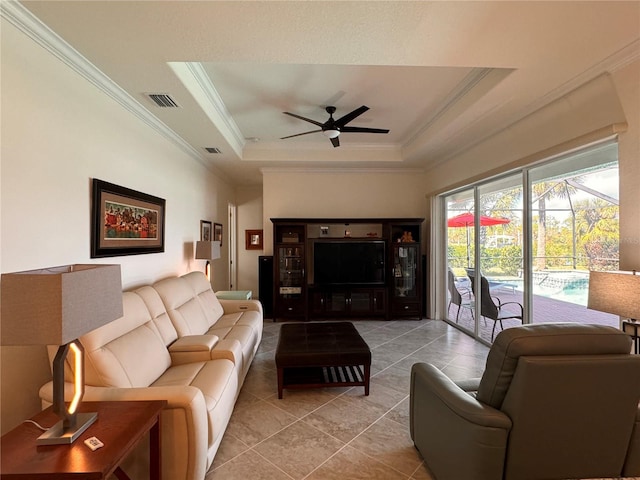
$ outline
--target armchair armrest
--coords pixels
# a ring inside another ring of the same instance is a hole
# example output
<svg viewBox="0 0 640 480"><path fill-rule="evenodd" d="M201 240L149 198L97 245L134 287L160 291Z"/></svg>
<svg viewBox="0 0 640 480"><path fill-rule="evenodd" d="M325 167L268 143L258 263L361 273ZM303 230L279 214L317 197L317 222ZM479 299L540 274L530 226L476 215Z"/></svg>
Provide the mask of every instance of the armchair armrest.
<svg viewBox="0 0 640 480"><path fill-rule="evenodd" d="M479 377L477 378L472 378L453 382L457 385L457 386L465 392L475 394L478 390L481 378Z"/></svg>
<svg viewBox="0 0 640 480"><path fill-rule="evenodd" d="M437 478L453 478L486 479L502 478L508 435L512 425L511 419L502 412L478 401L459 387L442 372L430 364L419 363L413 365L411 373L410 408L410 433L416 447L422 455L430 469Z"/></svg>
<svg viewBox="0 0 640 480"><path fill-rule="evenodd" d="M258 300L234 300L218 299L221 305L225 314L240 312L245 311L256 311L263 314L262 305Z"/></svg>

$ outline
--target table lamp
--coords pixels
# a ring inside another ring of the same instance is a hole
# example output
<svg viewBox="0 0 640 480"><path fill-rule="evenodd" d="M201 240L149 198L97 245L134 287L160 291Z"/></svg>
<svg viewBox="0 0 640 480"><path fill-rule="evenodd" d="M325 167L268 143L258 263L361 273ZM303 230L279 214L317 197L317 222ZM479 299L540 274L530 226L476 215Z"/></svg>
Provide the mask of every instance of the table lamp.
<svg viewBox="0 0 640 480"><path fill-rule="evenodd" d="M221 248L220 241L197 241L196 246L196 252L195 259L206 259L205 273L210 282L211 279L210 260L221 258Z"/></svg>
<svg viewBox="0 0 640 480"><path fill-rule="evenodd" d="M97 419L97 413L78 413L78 408L84 393L84 350L77 338L123 315L122 290L120 265L76 264L29 271L1 274L1 325L0 342L1 346L34 345L59 345L53 364L53 411L62 419L37 439L37 445L70 444ZM65 404L64 385L65 362L70 353L74 382L73 398L69 404Z"/></svg>
<svg viewBox="0 0 640 480"><path fill-rule="evenodd" d="M634 322L640 318L640 277L635 270L631 272L623 271L589 271L589 285L588 302L587 307L591 309L613 314L629 319Z"/></svg>

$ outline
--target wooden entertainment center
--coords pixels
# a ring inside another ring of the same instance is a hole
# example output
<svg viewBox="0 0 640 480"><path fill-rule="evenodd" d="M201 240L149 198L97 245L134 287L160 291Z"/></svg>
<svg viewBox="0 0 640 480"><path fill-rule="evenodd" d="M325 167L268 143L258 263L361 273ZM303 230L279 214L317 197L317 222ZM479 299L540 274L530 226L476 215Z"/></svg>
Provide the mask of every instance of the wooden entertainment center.
<svg viewBox="0 0 640 480"><path fill-rule="evenodd" d="M272 218L274 238L274 319L299 320L370 317L378 317L386 319L423 317L423 295L421 233L423 218L382 219L312 219Z"/></svg>

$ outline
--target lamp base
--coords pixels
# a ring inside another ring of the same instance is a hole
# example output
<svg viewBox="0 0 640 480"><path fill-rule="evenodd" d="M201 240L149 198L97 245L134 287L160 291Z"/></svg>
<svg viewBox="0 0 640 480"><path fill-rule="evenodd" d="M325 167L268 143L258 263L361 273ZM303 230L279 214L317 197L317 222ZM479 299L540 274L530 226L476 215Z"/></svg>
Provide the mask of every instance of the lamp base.
<svg viewBox="0 0 640 480"><path fill-rule="evenodd" d="M63 427L63 420L60 421L50 428L38 438L36 444L39 445L48 445L71 444L91 425L96 421L98 414L94 412L92 413L77 413L76 426L65 430Z"/></svg>

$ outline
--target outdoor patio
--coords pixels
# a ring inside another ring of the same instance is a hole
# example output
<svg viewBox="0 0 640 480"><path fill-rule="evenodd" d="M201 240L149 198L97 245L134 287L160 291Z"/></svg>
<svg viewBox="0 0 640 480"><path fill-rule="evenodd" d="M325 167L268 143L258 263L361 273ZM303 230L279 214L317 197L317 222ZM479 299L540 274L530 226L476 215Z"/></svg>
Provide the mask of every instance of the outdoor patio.
<svg viewBox="0 0 640 480"><path fill-rule="evenodd" d="M607 325L619 328L619 320L618 316L588 309L584 306L539 295L533 295L533 314L532 323L549 323L568 322L589 323ZM500 288L491 292L503 302L515 302L522 303L522 292L505 288ZM470 308L461 307L457 325L473 333L475 326L475 321L472 316ZM479 334L482 339L491 342L491 334L494 324L493 320L481 318L479 324ZM451 322L456 323L457 305L453 304L449 308L449 318ZM511 319L503 321L504 329L521 325L519 320ZM500 324L496 328L496 336L500 329Z"/></svg>

